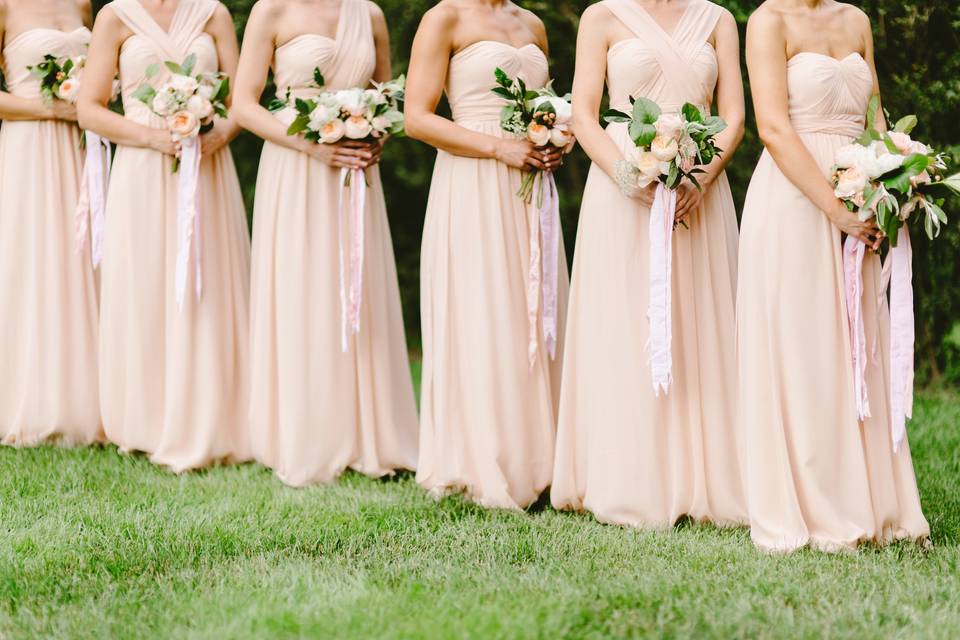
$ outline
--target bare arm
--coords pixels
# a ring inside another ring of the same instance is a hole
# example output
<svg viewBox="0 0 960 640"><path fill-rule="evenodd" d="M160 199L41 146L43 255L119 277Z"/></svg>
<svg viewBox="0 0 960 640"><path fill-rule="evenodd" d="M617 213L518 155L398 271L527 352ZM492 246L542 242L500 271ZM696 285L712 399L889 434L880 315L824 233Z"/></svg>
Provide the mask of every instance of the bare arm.
<svg viewBox="0 0 960 640"><path fill-rule="evenodd" d="M787 74L786 44L780 18L765 12L761 9L750 18L747 33L747 61L760 138L784 175L818 208L823 211L840 230L862 240L872 247L878 245L877 236L878 230L873 222L861 223L855 214L849 211L834 194L831 186L793 126L789 116Z"/></svg>
<svg viewBox="0 0 960 640"><path fill-rule="evenodd" d="M28 121L57 119L76 120L75 111L70 105L62 104L48 104L41 98L26 98L14 95L5 91L0 91L0 120L15 121ZM7 35L6 30L7 6L6 2L0 0L0 43L6 45ZM2 47L0 47L0 67L4 64Z"/></svg>
<svg viewBox="0 0 960 640"><path fill-rule="evenodd" d="M110 110L107 106L112 96L114 79L117 73L120 48L129 33L124 24L108 7L101 11L95 24L78 102L78 113L81 127L95 132L120 145L152 149L171 155L177 154L177 146L166 129L155 129L135 122Z"/></svg>
<svg viewBox="0 0 960 640"><path fill-rule="evenodd" d="M237 70L239 54L239 47L231 15L224 5L220 4L215 11L207 26L207 31L214 39L221 72L229 77L232 84L237 75ZM240 130L236 117L229 109L232 99L229 94L226 100L228 108L228 118L215 118L213 129L202 136L202 149L205 154L212 154L228 144L236 137Z"/></svg>
<svg viewBox="0 0 960 640"><path fill-rule="evenodd" d="M724 151L711 164L704 168L706 173L697 178L705 188L725 169L743 138L745 122L745 111L743 83L740 67L740 51L739 36L735 20L730 12L724 11L717 26L715 47L717 52L719 71L716 93L718 115L728 124L727 128L716 137L717 146Z"/></svg>
<svg viewBox="0 0 960 640"><path fill-rule="evenodd" d="M443 88L453 47L453 34L457 21L456 10L436 6L424 15L414 40L409 67L404 109L406 131L409 136L455 155L466 157L496 159L516 168L532 167L544 169L543 154L534 151L532 144L524 140L506 139L469 130L435 113ZM491 68L491 88L493 85L493 73Z"/></svg>
<svg viewBox="0 0 960 640"><path fill-rule="evenodd" d="M380 83L386 82L392 79L392 73L389 31L385 16L379 6L370 1L370 9L376 53L376 65L373 80Z"/></svg>
<svg viewBox="0 0 960 640"><path fill-rule="evenodd" d="M858 14L858 26L862 34L864 41L864 57L871 71L873 79L873 88L872 95L880 97L880 89L877 71L875 61L873 36L869 18L865 13L859 10L850 8ZM874 124L876 129L881 132L886 131L887 125L882 106L878 101L877 112L874 114L875 118Z"/></svg>

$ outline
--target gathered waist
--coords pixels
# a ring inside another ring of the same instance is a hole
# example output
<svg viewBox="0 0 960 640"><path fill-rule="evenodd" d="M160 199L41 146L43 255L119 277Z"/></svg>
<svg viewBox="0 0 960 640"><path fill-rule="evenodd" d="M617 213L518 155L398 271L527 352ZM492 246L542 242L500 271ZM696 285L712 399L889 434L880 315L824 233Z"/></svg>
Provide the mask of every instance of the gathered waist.
<svg viewBox="0 0 960 640"><path fill-rule="evenodd" d="M860 136L864 130L864 117L860 115L848 114L824 115L791 114L791 123L798 134L821 134L843 136L853 138Z"/></svg>
<svg viewBox="0 0 960 640"><path fill-rule="evenodd" d="M660 103L656 101L662 113L679 113L685 103ZM612 101L609 108L629 114L632 112L633 106L629 101ZM707 105L693 101L688 102L698 107L701 111L709 113L709 108Z"/></svg>

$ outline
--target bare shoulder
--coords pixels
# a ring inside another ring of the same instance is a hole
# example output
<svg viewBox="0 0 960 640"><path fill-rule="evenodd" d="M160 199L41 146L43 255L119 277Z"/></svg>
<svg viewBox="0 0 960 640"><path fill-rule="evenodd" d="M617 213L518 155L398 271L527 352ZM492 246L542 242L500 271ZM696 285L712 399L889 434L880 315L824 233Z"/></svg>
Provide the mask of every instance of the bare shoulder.
<svg viewBox="0 0 960 640"><path fill-rule="evenodd" d="M218 1L211 18L212 21L219 23L228 23L232 25L232 16L229 10L224 3Z"/></svg>
<svg viewBox="0 0 960 640"><path fill-rule="evenodd" d="M718 25L723 25L724 27L728 27L732 26L736 29L736 18L730 10L717 4L719 10Z"/></svg>
<svg viewBox="0 0 960 640"><path fill-rule="evenodd" d="M459 20L460 10L455 1L451 0L442 0L437 4L426 12L421 19L420 25L420 29L452 30L457 24Z"/></svg>
<svg viewBox="0 0 960 640"><path fill-rule="evenodd" d="M284 13L285 3L283 0L257 0L251 9L249 16L249 20L256 20L271 21L279 19Z"/></svg>
<svg viewBox="0 0 960 640"><path fill-rule="evenodd" d="M748 32L753 32L773 30L778 33L782 33L784 29L785 18L783 14L774 3L768 0L760 5L751 15L748 20Z"/></svg>
<svg viewBox="0 0 960 640"><path fill-rule="evenodd" d="M871 22L869 16L860 8L850 4L844 3L838 3L838 9L840 17L843 21L856 26L856 28L866 34L871 32Z"/></svg>
<svg viewBox="0 0 960 640"><path fill-rule="evenodd" d="M541 42L546 42L546 29L542 20L533 12L527 9L514 5L516 6L517 14L524 23Z"/></svg>
<svg viewBox="0 0 960 640"><path fill-rule="evenodd" d="M385 15L383 11L377 3L372 0L367 0L367 4L371 19L375 21L379 20L385 22Z"/></svg>
<svg viewBox="0 0 960 640"><path fill-rule="evenodd" d="M598 2L588 6L581 15L580 20L581 27L585 24L592 27L608 25L614 16L608 7L602 2Z"/></svg>

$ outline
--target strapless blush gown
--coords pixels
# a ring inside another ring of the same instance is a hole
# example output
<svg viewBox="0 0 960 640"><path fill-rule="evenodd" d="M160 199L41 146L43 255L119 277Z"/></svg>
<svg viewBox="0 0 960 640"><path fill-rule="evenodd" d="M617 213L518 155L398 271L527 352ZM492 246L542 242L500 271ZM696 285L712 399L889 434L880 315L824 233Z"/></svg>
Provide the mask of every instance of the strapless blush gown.
<svg viewBox="0 0 960 640"><path fill-rule="evenodd" d="M425 221L421 269L421 305L424 356L421 413L421 439L417 481L435 495L458 489L482 505L517 509L531 504L551 482L561 349L551 361L540 331L533 367L528 356L527 275L530 218L536 211L517 196L523 173L494 160L462 157L439 151L433 175ZM456 53L450 61L446 90L455 121L462 127L500 137L499 115L503 102L492 93L495 67L524 78L530 87L542 86L548 79L548 63L542 51L532 44L518 49L499 42L480 41ZM567 275L561 247L558 342L562 344Z"/></svg>
<svg viewBox="0 0 960 640"><path fill-rule="evenodd" d="M592 166L583 198L573 274L560 410L556 465L551 496L555 507L589 510L600 521L642 527L669 527L683 515L721 525L746 524L747 514L735 433L735 303L737 235L736 213L726 176L722 173L706 191L701 208L692 214L688 230L680 226L674 234L672 281L673 383L666 395L655 396L648 361L649 208L622 194L613 180L596 166ZM684 102L709 106L718 76L717 57L708 41L723 10L709 1L693 0L672 34L668 34L633 0L605 0L601 3L637 36L617 43L608 50L607 82L612 106L630 111L629 96L652 98L666 111L678 111ZM605 131L625 154L633 145L624 124L612 124Z"/></svg>
<svg viewBox="0 0 960 640"><path fill-rule="evenodd" d="M0 127L0 311L0 442L23 447L53 439L78 445L102 440L97 377L97 284L89 252L90 242L78 243L74 221L82 169L79 130L74 123L55 121L7 121ZM9 93L22 97L39 98L39 83L26 68L43 60L43 55L72 56L85 53L91 34L85 27L68 33L41 27L23 32L4 47L4 73Z"/></svg>
<svg viewBox="0 0 960 640"><path fill-rule="evenodd" d="M295 486L332 481L348 467L375 477L416 466L418 427L392 244L378 168L368 169L364 235L363 292L359 335L350 335L347 353L342 352L339 249L339 220L340 172L299 152L266 142L261 159L255 202L251 321L252 343L251 431L254 457L274 469L281 481ZM368 86L375 67L375 51L367 0L343 0L336 40L317 35L301 35L275 51L274 72L280 96L290 87L294 96L305 97L312 94L313 68L320 66L329 90ZM277 115L289 123L293 116L290 109Z"/></svg>
<svg viewBox="0 0 960 640"><path fill-rule="evenodd" d="M874 253L865 259L863 308L868 348L867 384L873 418L858 422L845 303L839 230L783 174L767 151L763 153L751 182L743 211L738 298L738 341L741 426L746 445L746 475L753 541L761 549L785 552L806 546L829 550L851 548L862 542L886 543L899 538L926 540L930 530L922 513L908 443L893 453L888 398L888 313L886 300L879 294L881 261ZM815 53L800 53L789 60L787 69L791 119L802 140L827 177L837 149L861 133L872 88L871 69L858 53L839 60Z"/></svg>
<svg viewBox="0 0 960 640"><path fill-rule="evenodd" d="M181 311L175 300L176 206L178 176L171 171L171 158L151 149L118 146L106 206L100 338L101 397L104 425L108 438L122 450L147 452L153 462L178 472L215 463L249 458L247 421L249 240L240 188L230 151L226 148L202 160L199 185L202 296L197 299L191 286ZM215 0L180 0L169 33L163 31L136 0L116 0L107 6L135 33L122 46L118 65L126 117L147 126L162 127L163 123L132 95L144 79L147 66L167 60L182 60L192 53L197 55L197 72L219 68L214 40L202 30L218 4ZM152 81L161 84L167 72L163 69ZM195 266L192 260L188 280L192 286Z"/></svg>

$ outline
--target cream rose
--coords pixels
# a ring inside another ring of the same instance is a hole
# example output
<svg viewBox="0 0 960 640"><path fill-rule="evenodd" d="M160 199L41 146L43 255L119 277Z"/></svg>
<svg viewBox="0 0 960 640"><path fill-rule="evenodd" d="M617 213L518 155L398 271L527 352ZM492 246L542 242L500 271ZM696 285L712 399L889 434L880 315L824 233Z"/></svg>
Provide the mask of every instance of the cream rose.
<svg viewBox="0 0 960 640"><path fill-rule="evenodd" d="M169 117L167 121L167 125L175 140L180 140L192 137L198 135L201 124L199 119L192 113L186 110L182 110Z"/></svg>
<svg viewBox="0 0 960 640"><path fill-rule="evenodd" d="M336 117L322 125L318 132L320 136L320 142L326 144L332 144L337 142L344 137L346 129L344 122Z"/></svg>
<svg viewBox="0 0 960 640"><path fill-rule="evenodd" d="M661 162L671 162L676 158L679 152L679 144L675 138L666 138L658 136L651 142L651 153Z"/></svg>
<svg viewBox="0 0 960 640"><path fill-rule="evenodd" d="M550 132L550 144L559 148L564 148L571 142L572 138L569 131L562 127L554 127Z"/></svg>
<svg viewBox="0 0 960 640"><path fill-rule="evenodd" d="M678 114L672 113L663 113L657 120L655 124L658 137L668 139L678 139L684 127L684 121Z"/></svg>
<svg viewBox="0 0 960 640"><path fill-rule="evenodd" d="M207 99L199 95L193 95L187 102L186 109L195 115L199 120L204 121L213 115L214 111L212 103Z"/></svg>
<svg viewBox="0 0 960 640"><path fill-rule="evenodd" d="M335 94L335 98L338 104L351 116L362 116L367 112L368 106L366 96L363 89L349 89L339 91Z"/></svg>
<svg viewBox="0 0 960 640"><path fill-rule="evenodd" d="M651 152L641 152L635 163L639 174L637 182L637 186L642 189L656 181L663 172L663 163Z"/></svg>
<svg viewBox="0 0 960 640"><path fill-rule="evenodd" d="M62 82L57 91L57 97L62 100L71 103L75 103L79 94L80 86L79 80L71 78L68 78Z"/></svg>
<svg viewBox="0 0 960 640"><path fill-rule="evenodd" d="M837 197L843 199L854 199L859 194L862 196L863 191L867 184L869 178L859 166L853 166L845 169L838 175L838 183L834 192Z"/></svg>
<svg viewBox="0 0 960 640"><path fill-rule="evenodd" d="M199 85L196 79L190 76L175 74L173 74L167 84L174 88L185 96L193 95L198 89Z"/></svg>
<svg viewBox="0 0 960 640"><path fill-rule="evenodd" d="M325 124L334 119L338 118L339 114L339 109L335 109L324 105L318 105L310 114L308 127L314 131L320 131Z"/></svg>
<svg viewBox="0 0 960 640"><path fill-rule="evenodd" d="M372 119L371 124L373 128L377 133L381 135L385 133L390 129L391 125L390 120L383 116L378 116Z"/></svg>
<svg viewBox="0 0 960 640"><path fill-rule="evenodd" d="M160 91L156 93L151 106L153 111L161 116L171 116L178 110L179 102L176 89L171 86L164 86Z"/></svg>
<svg viewBox="0 0 960 640"><path fill-rule="evenodd" d="M372 132L372 126L369 120L364 115L355 115L349 117L345 122L345 134L347 138L355 140L360 140L368 137Z"/></svg>
<svg viewBox="0 0 960 640"><path fill-rule="evenodd" d="M200 96L207 100L212 101L214 96L214 91L215 87L209 84L204 83L199 86L196 93Z"/></svg>
<svg viewBox="0 0 960 640"><path fill-rule="evenodd" d="M531 122L527 130L527 136L528 140L538 147L544 146L549 143L551 135L550 128L544 125L539 124L535 122Z"/></svg>

